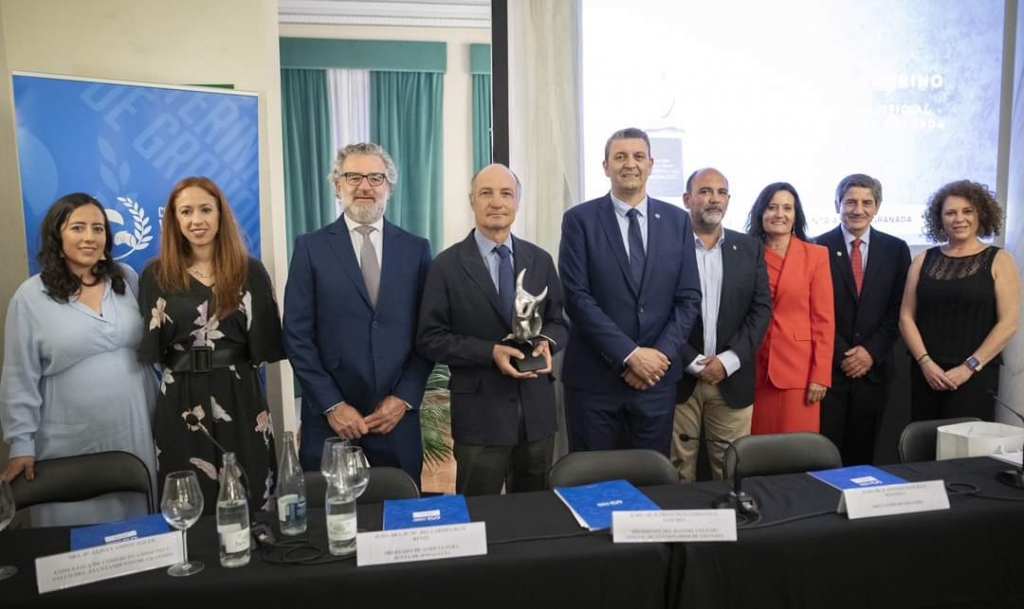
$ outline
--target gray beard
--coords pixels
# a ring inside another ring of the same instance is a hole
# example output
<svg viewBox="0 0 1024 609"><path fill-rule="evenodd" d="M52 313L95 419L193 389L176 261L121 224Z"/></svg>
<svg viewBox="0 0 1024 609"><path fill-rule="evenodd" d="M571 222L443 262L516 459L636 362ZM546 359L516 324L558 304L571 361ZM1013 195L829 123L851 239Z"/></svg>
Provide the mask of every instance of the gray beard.
<svg viewBox="0 0 1024 609"><path fill-rule="evenodd" d="M359 207L353 204L343 201L345 207L344 211L345 215L354 221L361 224L372 224L376 222L383 216L386 206L386 202L379 202L370 207Z"/></svg>
<svg viewBox="0 0 1024 609"><path fill-rule="evenodd" d="M724 213L705 212L700 215L701 222L706 226L710 228L715 228L719 226L724 218Z"/></svg>

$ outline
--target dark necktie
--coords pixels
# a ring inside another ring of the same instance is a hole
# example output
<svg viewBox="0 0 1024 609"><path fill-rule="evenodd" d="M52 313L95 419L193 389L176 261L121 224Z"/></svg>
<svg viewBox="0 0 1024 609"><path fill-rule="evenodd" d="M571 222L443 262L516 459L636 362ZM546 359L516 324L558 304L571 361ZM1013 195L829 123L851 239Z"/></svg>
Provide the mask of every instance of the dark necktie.
<svg viewBox="0 0 1024 609"><path fill-rule="evenodd" d="M498 276L498 291L502 314L506 322L511 325L512 321L515 292L511 252L508 247L503 244L493 248L500 258Z"/></svg>
<svg viewBox="0 0 1024 609"><path fill-rule="evenodd" d="M857 294L860 295L863 281L863 261L860 247L862 242L859 238L854 238L851 243L850 258Z"/></svg>
<svg viewBox="0 0 1024 609"><path fill-rule="evenodd" d="M629 220L628 234L629 252L628 251L630 270L638 287L642 282L646 258L639 222L639 213L635 208L629 210L626 214Z"/></svg>

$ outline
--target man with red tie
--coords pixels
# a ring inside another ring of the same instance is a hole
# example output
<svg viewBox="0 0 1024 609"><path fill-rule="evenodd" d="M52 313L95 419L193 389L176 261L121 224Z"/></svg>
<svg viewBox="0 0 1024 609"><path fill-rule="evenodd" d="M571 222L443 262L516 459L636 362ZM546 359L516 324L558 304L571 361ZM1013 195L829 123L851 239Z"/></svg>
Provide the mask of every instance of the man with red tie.
<svg viewBox="0 0 1024 609"><path fill-rule="evenodd" d="M896 372L891 351L899 334L898 319L904 284L911 259L907 243L870 226L882 202L882 188L879 181L865 174L854 174L844 178L837 187L835 204L841 225L817 238L816 243L828 247L834 295L835 331L832 384L821 404L821 431L839 447L844 465L870 464L874 461L875 444L885 408L889 386Z"/></svg>

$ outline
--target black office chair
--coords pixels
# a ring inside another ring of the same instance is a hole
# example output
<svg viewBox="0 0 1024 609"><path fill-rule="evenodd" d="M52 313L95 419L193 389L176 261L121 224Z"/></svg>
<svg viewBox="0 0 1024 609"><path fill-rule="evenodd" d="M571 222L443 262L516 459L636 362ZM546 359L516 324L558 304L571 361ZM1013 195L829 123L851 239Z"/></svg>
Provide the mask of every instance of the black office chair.
<svg viewBox="0 0 1024 609"><path fill-rule="evenodd" d="M583 485L623 478L635 486L649 486L675 484L679 482L678 472L669 460L662 454L652 450L640 449L583 451L570 453L559 460L551 469L548 482L549 488Z"/></svg>
<svg viewBox="0 0 1024 609"><path fill-rule="evenodd" d="M961 417L954 418L918 421L912 422L905 427L901 434L898 445L899 462L904 463L928 461L935 461L937 452L937 428L942 426L970 422L981 422L978 417Z"/></svg>
<svg viewBox="0 0 1024 609"><path fill-rule="evenodd" d="M370 468L370 478L366 490L357 500L357 504L381 503L385 500L406 499L414 499L420 497L419 489L411 477L402 469L392 467L379 466ZM306 471L304 475L307 505L320 507L324 505L327 487L326 480L319 471Z"/></svg>
<svg viewBox="0 0 1024 609"><path fill-rule="evenodd" d="M743 436L734 442L735 452L727 449L724 460L724 472L727 479L732 478L737 468L737 455L739 466L739 473L741 477L763 476L839 468L843 465L839 451L827 437L816 433L803 432Z"/></svg>
<svg viewBox="0 0 1024 609"><path fill-rule="evenodd" d="M35 479L29 483L23 476L18 476L10 485L17 509L21 509L45 503L83 501L114 492L136 492L146 496L148 514L155 513L155 502L149 470L143 461L133 454L122 451L108 451L75 456L38 460L34 463Z"/></svg>

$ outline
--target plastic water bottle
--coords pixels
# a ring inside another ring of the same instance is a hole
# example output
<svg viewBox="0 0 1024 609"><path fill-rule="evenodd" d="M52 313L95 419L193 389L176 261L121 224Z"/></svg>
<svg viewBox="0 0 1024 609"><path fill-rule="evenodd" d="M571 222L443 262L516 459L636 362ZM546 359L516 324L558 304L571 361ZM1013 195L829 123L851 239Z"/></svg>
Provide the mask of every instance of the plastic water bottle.
<svg viewBox="0 0 1024 609"><path fill-rule="evenodd" d="M220 564L226 568L246 566L250 560L250 536L248 503L245 490L239 479L240 473L234 453L226 452L223 456L223 464L220 474L220 488L218 496L216 513L220 552Z"/></svg>
<svg viewBox="0 0 1024 609"><path fill-rule="evenodd" d="M299 464L293 432L285 432L281 456L278 468L278 478L276 490L279 525L282 535L297 535L307 532L307 505L303 473Z"/></svg>

